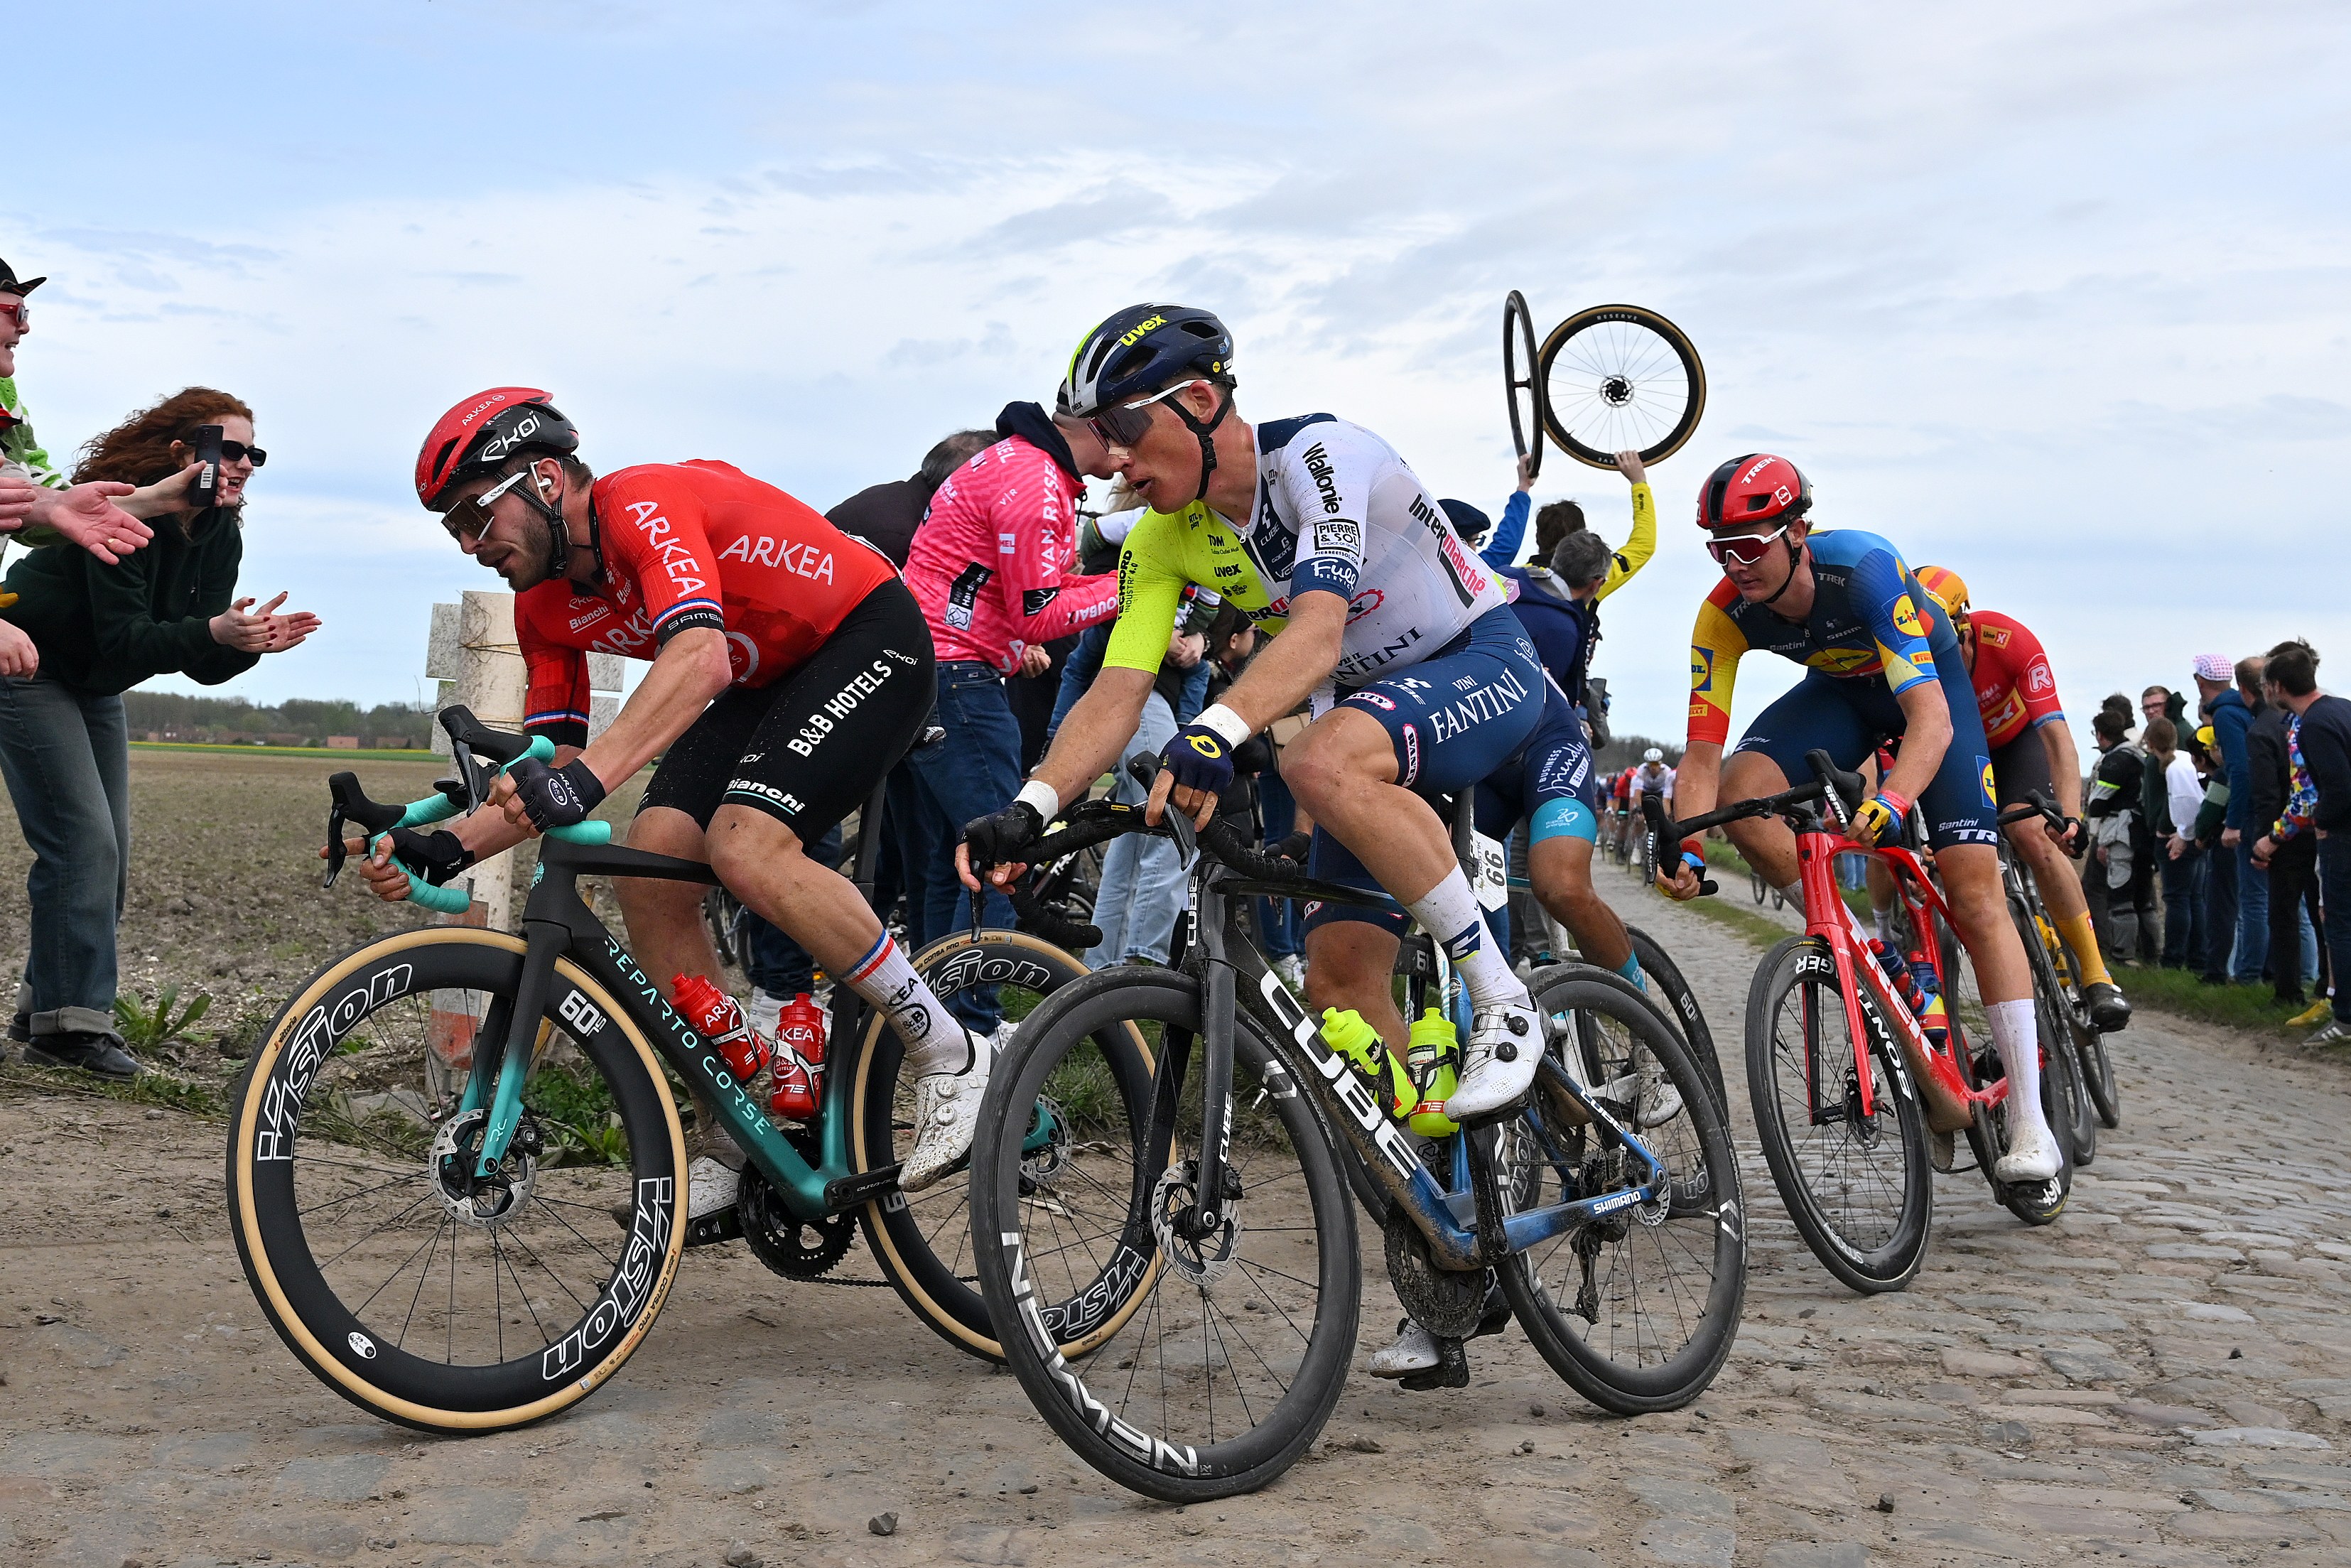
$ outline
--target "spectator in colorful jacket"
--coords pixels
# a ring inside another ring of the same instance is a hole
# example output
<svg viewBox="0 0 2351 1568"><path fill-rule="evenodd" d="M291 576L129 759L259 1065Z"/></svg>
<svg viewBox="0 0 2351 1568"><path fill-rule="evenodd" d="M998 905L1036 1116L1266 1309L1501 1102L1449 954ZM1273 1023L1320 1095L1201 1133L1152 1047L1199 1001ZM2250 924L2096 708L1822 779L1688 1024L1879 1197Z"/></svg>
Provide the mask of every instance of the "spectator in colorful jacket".
<svg viewBox="0 0 2351 1568"><path fill-rule="evenodd" d="M2269 960L2278 1001L2299 1009L2302 1005L2301 973L2313 967L2322 1000L2327 991L2331 958L2343 939L2332 928L2351 924L2351 889L2343 902L2328 903L2320 931L2335 938L2305 966L2302 937L2304 905L2318 903L2320 834L2328 831L2320 821L2320 789L2310 759L2314 753L2339 797L2351 782L2342 775L2347 730L2342 720L2351 703L2320 695L2315 683L2317 654L2298 638L2273 647L2264 663L2264 696L2285 721L2286 791L2278 813L2253 846L2253 859L2267 867L2271 893Z"/></svg>
<svg viewBox="0 0 2351 1568"><path fill-rule="evenodd" d="M2329 918L2324 924L2328 968L2335 979L2331 1020L2311 1038L2310 1044L2351 1049L2351 1002L2341 979L2351 962L2351 701L2320 691L2314 678L2320 657L2305 643L2296 639L2272 649L2264 668L2279 706L2293 714L2288 738L2298 784L2271 839L2273 863L2276 844L2289 844L2297 839L2314 840L2323 901Z"/></svg>
<svg viewBox="0 0 2351 1568"><path fill-rule="evenodd" d="M945 741L913 754L928 853L925 933L931 940L971 925L971 911L956 874L954 857L967 821L995 810L1021 789L1021 736L1005 689L1005 677L1020 669L1028 650L1116 614L1116 578L1074 576L1078 504L1086 476L1108 477L1108 454L1085 420L1054 420L1036 402L1014 402L998 416L997 440L940 484L911 550L904 576L925 612L936 651L936 723L947 731ZM1002 1018L993 986L956 992L947 1004L974 1032L993 1038ZM985 923L1008 926L1014 921L1008 899L991 892Z"/></svg>

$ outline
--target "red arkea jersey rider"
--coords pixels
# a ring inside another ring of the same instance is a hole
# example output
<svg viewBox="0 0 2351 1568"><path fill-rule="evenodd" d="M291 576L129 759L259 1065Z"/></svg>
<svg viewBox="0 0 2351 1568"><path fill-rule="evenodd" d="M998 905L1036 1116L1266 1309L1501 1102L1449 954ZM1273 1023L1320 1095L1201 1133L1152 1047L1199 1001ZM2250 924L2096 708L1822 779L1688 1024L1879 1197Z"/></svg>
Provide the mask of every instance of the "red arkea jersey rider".
<svg viewBox="0 0 2351 1568"><path fill-rule="evenodd" d="M808 659L872 589L895 575L889 559L792 497L721 461L697 460L625 468L596 480L591 494L605 580L589 592L559 578L519 593L515 606L518 638L527 667L526 728L559 745L585 747L590 711L586 653L606 653L651 661L669 637L688 627L709 626L726 632L735 686L764 687Z"/></svg>

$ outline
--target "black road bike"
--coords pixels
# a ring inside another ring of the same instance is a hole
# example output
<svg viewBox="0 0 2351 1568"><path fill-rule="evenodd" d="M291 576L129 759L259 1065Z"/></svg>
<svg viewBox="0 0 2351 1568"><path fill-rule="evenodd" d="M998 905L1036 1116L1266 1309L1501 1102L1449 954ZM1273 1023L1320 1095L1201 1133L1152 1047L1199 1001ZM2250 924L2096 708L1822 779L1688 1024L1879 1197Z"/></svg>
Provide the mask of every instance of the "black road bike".
<svg viewBox="0 0 2351 1568"><path fill-rule="evenodd" d="M368 944L322 967L285 1004L235 1088L226 1157L232 1226L245 1270L264 1313L296 1356L331 1389L382 1417L427 1431L475 1432L521 1426L561 1411L614 1375L652 1326L688 1246L741 1237L768 1267L793 1281L823 1277L844 1257L861 1224L881 1273L928 1327L962 1350L993 1359L1002 1353L972 1276L965 1184L952 1179L914 1196L897 1187L899 1160L911 1141L912 1086L900 1083L898 1037L844 985L835 986L820 1117L809 1125L779 1125L598 920L580 894L583 875L713 883L705 863L549 836L517 935L462 925L423 926ZM348 772L332 779L329 881L340 868L346 822L372 833L473 808L501 764L527 752L525 738L487 730L459 708L443 716L456 744L459 778L410 809L370 801ZM1033 936L981 929L932 944L914 962L942 997L980 983L1042 998L1087 973L1073 957ZM691 1090L715 1111L748 1157L737 1206L688 1226L684 1106ZM1070 1077L1142 1101L1154 1064L1135 1029L1113 1019L1071 1051ZM1064 1113L1050 1085L1030 1097L1021 1140L1040 1159L1097 1134L1092 1113ZM870 899L883 810L878 788L863 812L852 877ZM462 1094L440 1103L419 1092L429 1051L462 1062ZM1092 1325L1100 1334L1123 1320L1113 1312Z"/></svg>
<svg viewBox="0 0 2351 1568"><path fill-rule="evenodd" d="M1261 1488L1304 1454L1342 1395L1357 1336L1361 1280L1353 1192L1382 1233L1390 1275L1413 1318L1457 1350L1487 1313L1489 1270L1531 1342L1564 1381L1605 1410L1633 1415L1678 1407L1703 1391L1726 1360L1737 1329L1746 1270L1738 1166L1710 1082L1656 1005L1618 976L1574 963L1538 970L1530 984L1544 1022L1536 1092L1520 1106L1447 1134L1423 1137L1389 1116L1254 946L1250 897L1311 898L1394 909L1393 900L1305 878L1294 862L1251 849L1221 820L1198 833L1172 811L1164 829L1193 860L1184 950L1176 967L1107 969L1041 1002L995 1071L973 1155L971 1188L982 1291L1002 1328L1006 1358L1038 1409L1084 1460L1132 1490L1184 1502ZM1124 1133L1038 1161L1016 1124L1068 1058L1105 1026L1137 1021L1159 1043L1153 1080ZM1081 806L1034 851L1037 858L1142 828L1140 808ZM1437 943L1408 940L1401 966L1466 1027L1466 1003Z"/></svg>

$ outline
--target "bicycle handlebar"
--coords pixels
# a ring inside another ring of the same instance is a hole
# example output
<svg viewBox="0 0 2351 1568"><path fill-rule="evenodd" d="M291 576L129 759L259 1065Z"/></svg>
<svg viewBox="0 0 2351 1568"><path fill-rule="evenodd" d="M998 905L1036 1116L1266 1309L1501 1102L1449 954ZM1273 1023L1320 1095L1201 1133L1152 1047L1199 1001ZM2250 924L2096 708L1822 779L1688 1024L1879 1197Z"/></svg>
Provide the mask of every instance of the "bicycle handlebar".
<svg viewBox="0 0 2351 1568"><path fill-rule="evenodd" d="M395 829L415 829L444 821L464 811L474 796L469 780L444 780L433 795L400 807L372 800L360 788L354 773L344 771L329 778L331 801L328 835L329 869L321 886L332 887L346 858L342 829L347 821L362 829L370 853L382 835ZM554 747L545 737L522 737L488 728L463 708L452 708L442 716L455 744L500 760L493 778L524 758L546 762L553 758ZM412 871L407 873L410 901L441 914L461 914L470 906L471 897L464 889L429 883ZM547 831L547 836L586 846L610 842L611 824L592 821Z"/></svg>

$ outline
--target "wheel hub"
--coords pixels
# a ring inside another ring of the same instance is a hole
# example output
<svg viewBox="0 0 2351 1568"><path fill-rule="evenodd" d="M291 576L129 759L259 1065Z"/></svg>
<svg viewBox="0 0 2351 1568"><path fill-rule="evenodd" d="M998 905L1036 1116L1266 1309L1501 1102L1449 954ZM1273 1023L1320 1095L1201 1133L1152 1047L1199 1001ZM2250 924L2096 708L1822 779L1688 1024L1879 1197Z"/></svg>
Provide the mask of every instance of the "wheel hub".
<svg viewBox="0 0 2351 1568"><path fill-rule="evenodd" d="M526 1113L509 1142L506 1156L497 1168L486 1175L475 1175L480 1134L486 1125L487 1111L479 1108L453 1116L442 1124L430 1149L433 1191L445 1211L457 1223L477 1229L494 1229L511 1222L525 1207L533 1188L544 1138L535 1120Z"/></svg>
<svg viewBox="0 0 2351 1568"><path fill-rule="evenodd" d="M1197 1220L1197 1162L1187 1160L1166 1169L1155 1186L1152 1208L1153 1226L1159 1250L1172 1270L1203 1290L1216 1284L1229 1270L1238 1235L1237 1206L1240 1194L1238 1178L1228 1166L1224 1171L1226 1201L1212 1211L1213 1222L1204 1232Z"/></svg>
<svg viewBox="0 0 2351 1568"><path fill-rule="evenodd" d="M1040 1095L1033 1109L1029 1130L1023 1142L1019 1165L1021 1196L1029 1197L1047 1186L1068 1164L1071 1143L1068 1119L1057 1103Z"/></svg>
<svg viewBox="0 0 2351 1568"><path fill-rule="evenodd" d="M1630 381L1621 375L1610 375L1603 380L1599 387L1600 396L1612 406L1622 407L1634 400L1635 390Z"/></svg>

